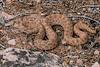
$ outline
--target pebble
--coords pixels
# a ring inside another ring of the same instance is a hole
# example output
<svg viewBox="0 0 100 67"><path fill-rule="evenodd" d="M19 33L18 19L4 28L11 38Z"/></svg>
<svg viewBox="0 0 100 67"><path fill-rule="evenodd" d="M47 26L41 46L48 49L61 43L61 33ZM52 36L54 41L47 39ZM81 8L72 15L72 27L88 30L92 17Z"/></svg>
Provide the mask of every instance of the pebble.
<svg viewBox="0 0 100 67"><path fill-rule="evenodd" d="M14 17L14 15L10 15L4 12L2 12L1 15L2 17L3 15L4 19L8 20Z"/></svg>
<svg viewBox="0 0 100 67"><path fill-rule="evenodd" d="M36 1L38 3L42 2L40 1L42 0L33 0Z"/></svg>
<svg viewBox="0 0 100 67"><path fill-rule="evenodd" d="M79 65L82 65L83 63L83 61L81 59L77 59L76 63Z"/></svg>
<svg viewBox="0 0 100 67"><path fill-rule="evenodd" d="M70 65L74 64L74 61L73 60L70 60L69 64L72 64Z"/></svg>
<svg viewBox="0 0 100 67"><path fill-rule="evenodd" d="M6 2L10 4L11 2L11 0L6 0Z"/></svg>
<svg viewBox="0 0 100 67"><path fill-rule="evenodd" d="M8 41L8 44L12 45L16 45L16 40L14 39L12 39Z"/></svg>
<svg viewBox="0 0 100 67"><path fill-rule="evenodd" d="M100 64L97 62L96 62L91 66L94 67L100 67Z"/></svg>
<svg viewBox="0 0 100 67"><path fill-rule="evenodd" d="M95 50L94 53L94 55L99 55L100 52L97 50Z"/></svg>

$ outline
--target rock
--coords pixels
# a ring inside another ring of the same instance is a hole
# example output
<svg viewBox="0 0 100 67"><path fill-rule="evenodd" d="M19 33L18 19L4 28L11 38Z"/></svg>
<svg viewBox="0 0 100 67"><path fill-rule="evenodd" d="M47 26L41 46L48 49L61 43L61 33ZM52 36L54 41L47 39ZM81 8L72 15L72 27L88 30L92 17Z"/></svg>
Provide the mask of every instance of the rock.
<svg viewBox="0 0 100 67"><path fill-rule="evenodd" d="M11 2L11 0L6 0L6 2L10 4Z"/></svg>
<svg viewBox="0 0 100 67"><path fill-rule="evenodd" d="M72 60L71 59L69 63L70 65L74 64L74 61Z"/></svg>
<svg viewBox="0 0 100 67"><path fill-rule="evenodd" d="M42 2L40 1L42 0L33 0L36 1L38 3Z"/></svg>
<svg viewBox="0 0 100 67"><path fill-rule="evenodd" d="M13 18L14 16L15 15L10 15L4 12L3 13L2 11L1 16L5 18L4 19L8 20Z"/></svg>
<svg viewBox="0 0 100 67"><path fill-rule="evenodd" d="M0 53L0 57L1 55L0 60L1 64L2 62L2 67L16 67L14 66L19 67L28 67L26 66L30 67L28 66L37 67L63 67L62 64L63 62L60 57L56 55L51 53L39 52L33 52L28 50L15 48L8 48L4 50L1 50ZM17 65L19 66L16 66Z"/></svg>
<svg viewBox="0 0 100 67"><path fill-rule="evenodd" d="M96 62L91 66L94 67L100 67L100 64L97 62Z"/></svg>
<svg viewBox="0 0 100 67"><path fill-rule="evenodd" d="M8 44L12 45L16 45L16 40L14 39L12 39L8 41Z"/></svg>
<svg viewBox="0 0 100 67"><path fill-rule="evenodd" d="M94 53L94 55L99 55L100 52L97 50L95 50Z"/></svg>
<svg viewBox="0 0 100 67"><path fill-rule="evenodd" d="M83 63L83 61L81 59L77 59L76 63L79 65L82 65Z"/></svg>

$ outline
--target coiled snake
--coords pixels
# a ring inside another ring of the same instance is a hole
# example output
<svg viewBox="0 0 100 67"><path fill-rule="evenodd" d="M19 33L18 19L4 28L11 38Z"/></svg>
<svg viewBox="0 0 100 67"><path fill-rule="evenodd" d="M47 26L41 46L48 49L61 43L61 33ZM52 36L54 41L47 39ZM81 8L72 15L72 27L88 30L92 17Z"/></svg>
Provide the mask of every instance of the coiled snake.
<svg viewBox="0 0 100 67"><path fill-rule="evenodd" d="M96 31L91 28L86 24L81 21L75 24L74 27L74 29L71 22L69 22L68 18L66 16L59 14L53 14L51 15L50 15L46 17L47 21L48 22L52 25L50 26L54 25L58 24L56 25L61 25L63 27L64 31L64 38L62 40L62 44L76 45L84 44L87 40L88 36L87 32L94 33L96 33ZM76 38L72 37L73 33L73 30L77 36L80 36ZM80 29L84 30L88 31L86 32L80 31L82 30Z"/></svg>
<svg viewBox="0 0 100 67"><path fill-rule="evenodd" d="M67 44L75 46L75 45L79 45L83 44L87 42L88 36L87 32L92 33L96 33L96 31L88 26L88 25L81 21L77 23L73 26L72 24L66 16L61 14L52 14L46 17L41 17L40 15L36 14L31 14L33 15L25 16L21 17L11 21L9 22L14 22L14 25L13 26L19 29L23 32L27 32L29 33L33 32L37 33L34 40L34 47L35 45L38 49L45 50L49 50L55 48L57 45L57 35L52 28L53 25L61 25L63 27L64 31L64 38L62 40L62 44ZM75 32L75 34L79 37L73 37L73 32ZM47 36L47 38L45 41L44 37Z"/></svg>

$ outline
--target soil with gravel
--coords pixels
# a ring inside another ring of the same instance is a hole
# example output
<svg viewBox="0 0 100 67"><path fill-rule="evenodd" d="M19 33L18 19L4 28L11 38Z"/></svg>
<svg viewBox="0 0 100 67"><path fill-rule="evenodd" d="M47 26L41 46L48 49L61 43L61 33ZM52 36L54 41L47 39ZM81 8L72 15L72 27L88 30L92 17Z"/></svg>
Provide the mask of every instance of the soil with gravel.
<svg viewBox="0 0 100 67"><path fill-rule="evenodd" d="M21 32L17 29L13 27L12 23L7 23L9 20L4 19L0 18L0 56L0 67L9 67L8 64L12 67L32 67L100 67L100 0L16 0L13 3L9 4L4 1L4 2L1 0L0 5L4 5L3 6L2 10L10 15L18 15L18 17L21 16L33 14L40 14L46 17L47 16L53 14L63 14L67 16L73 24L77 23L79 21L77 20L82 20L86 21L86 23L93 27L97 29L96 32L96 34L90 34L88 41L85 44L77 46L63 45L61 44L61 40L62 40L64 36L63 35L64 31L62 27L59 25L52 26L53 30L56 32L57 36L58 46L55 48L51 50L46 51L40 50L35 47L33 43L35 37L35 33L31 33L27 32L28 33L22 32ZM13 53L12 49L19 50L23 49L27 50L25 51L29 50L33 53L31 54L29 54L28 57L30 56L34 59L30 61L29 62L25 60L25 58L19 59L21 60L16 60L16 62L11 59L13 61L9 61L10 59L5 57L5 55L9 55L11 58L11 56L16 57L15 56L16 55L20 56L19 53L13 56L12 53ZM35 62L37 58L37 56L41 55L39 56L42 57L37 59L42 60L46 60L43 62ZM30 49L25 49L31 47L28 45L32 45L34 46ZM16 45L17 43L17 48L13 48L13 44L14 45ZM27 65L27 63L33 63L34 65L34 66L30 64L31 65ZM7 53L6 51L8 48L9 50L9 47L12 47ZM39 53L35 55L35 52L41 52ZM5 54L1 54L3 50ZM51 59L52 55L54 57ZM58 59L62 59L60 60L58 62ZM24 46L26 47L24 48L23 45ZM45 55L46 57L46 58L44 57ZM12 20L14 19L9 19ZM17 41L15 40L18 39ZM33 56L34 54L35 56ZM24 66L23 65L24 62ZM17 64L21 64L19 65ZM10 53L11 52L11 55ZM22 66L21 65L22 64Z"/></svg>

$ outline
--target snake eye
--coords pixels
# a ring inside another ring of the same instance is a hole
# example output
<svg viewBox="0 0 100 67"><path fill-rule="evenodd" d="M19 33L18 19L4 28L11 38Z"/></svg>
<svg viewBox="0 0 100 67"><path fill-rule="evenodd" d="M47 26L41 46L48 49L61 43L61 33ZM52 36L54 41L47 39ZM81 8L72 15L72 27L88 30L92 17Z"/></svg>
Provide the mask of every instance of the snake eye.
<svg viewBox="0 0 100 67"><path fill-rule="evenodd" d="M20 3L27 3L27 0L16 0Z"/></svg>

